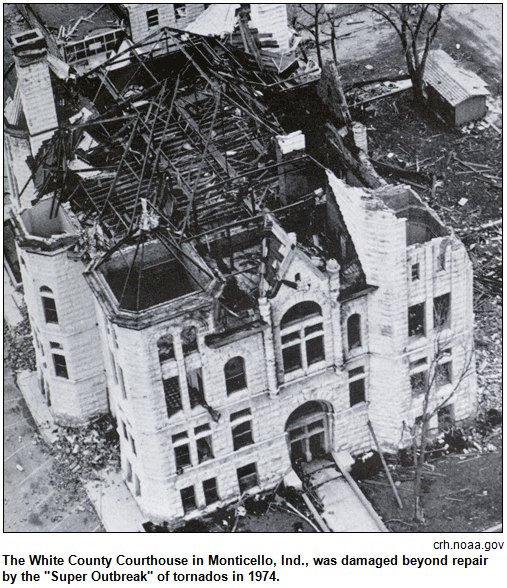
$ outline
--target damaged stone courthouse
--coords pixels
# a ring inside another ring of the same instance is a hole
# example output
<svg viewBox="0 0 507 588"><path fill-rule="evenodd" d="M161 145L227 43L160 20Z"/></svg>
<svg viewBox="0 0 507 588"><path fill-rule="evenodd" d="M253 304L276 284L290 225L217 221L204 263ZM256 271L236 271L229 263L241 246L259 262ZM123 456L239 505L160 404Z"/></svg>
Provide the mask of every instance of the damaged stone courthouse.
<svg viewBox="0 0 507 588"><path fill-rule="evenodd" d="M242 494L276 486L293 465L343 450L355 456L376 448L368 426L369 420L382 447L394 451L410 442L408 430L422 413L422 393L438 339L447 345L438 366L439 381L433 404L446 397L463 368L473 335L472 268L464 246L409 186L384 184L375 190L351 186L306 153L303 132L284 129L269 108L269 96L314 83L320 72L315 64L295 57L280 25L261 35L241 13L228 40L156 25L143 40L105 54L103 62L82 74L49 52L44 34L35 29L12 37L17 87L4 120L6 161L12 200L12 217L26 303L33 334L41 391L57 422L78 426L109 412L117 422L124 479L143 513L152 520L174 522L236 499ZM469 372L438 417L459 421L475 413L476 373ZM285 13L284 5L264 5L259 22Z"/></svg>

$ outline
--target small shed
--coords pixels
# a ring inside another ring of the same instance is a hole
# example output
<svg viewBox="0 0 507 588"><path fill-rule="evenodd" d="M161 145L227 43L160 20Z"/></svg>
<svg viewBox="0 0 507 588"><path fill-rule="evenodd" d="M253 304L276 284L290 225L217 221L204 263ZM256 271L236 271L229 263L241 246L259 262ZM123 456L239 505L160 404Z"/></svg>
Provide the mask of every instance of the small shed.
<svg viewBox="0 0 507 588"><path fill-rule="evenodd" d="M490 94L484 81L474 73L461 67L444 50L434 50L429 53L424 73L425 91L427 96L428 104L445 120L454 126L460 126L484 117L487 111L486 96Z"/></svg>

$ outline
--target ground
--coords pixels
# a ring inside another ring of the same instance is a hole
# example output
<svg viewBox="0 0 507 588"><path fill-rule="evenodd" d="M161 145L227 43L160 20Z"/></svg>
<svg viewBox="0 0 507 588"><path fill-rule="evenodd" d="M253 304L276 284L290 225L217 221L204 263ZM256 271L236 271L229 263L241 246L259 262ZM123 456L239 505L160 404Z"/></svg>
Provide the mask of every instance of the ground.
<svg viewBox="0 0 507 588"><path fill-rule="evenodd" d="M11 370L7 368L4 372L4 532L96 532L103 531L102 525L80 484L60 488L53 485L55 469L55 457L38 434L35 423L15 382Z"/></svg>
<svg viewBox="0 0 507 588"><path fill-rule="evenodd" d="M393 467L392 474L402 501L404 508L400 509L397 504L392 490L383 471L358 484L390 530L394 532L479 532L493 527L502 522L502 436L500 428L488 435L488 443L492 452L482 452L475 451L468 454L450 454L442 458L427 460L431 467L425 468L422 500L426 522L422 524L413 521L413 469L399 466Z"/></svg>

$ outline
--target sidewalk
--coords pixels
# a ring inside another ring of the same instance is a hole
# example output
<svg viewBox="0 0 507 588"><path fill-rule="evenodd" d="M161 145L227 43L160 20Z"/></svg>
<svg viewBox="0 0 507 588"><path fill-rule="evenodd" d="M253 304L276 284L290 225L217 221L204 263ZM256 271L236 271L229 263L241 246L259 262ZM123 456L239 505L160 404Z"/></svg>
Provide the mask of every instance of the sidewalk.
<svg viewBox="0 0 507 588"><path fill-rule="evenodd" d="M123 480L121 472L116 472L104 469L99 472L100 481L81 481L103 525L107 532L143 532L142 524L146 519L140 510ZM36 372L23 371L17 377L17 384L37 425L39 432L50 447L57 439L57 427L50 411L44 401Z"/></svg>
<svg viewBox="0 0 507 588"><path fill-rule="evenodd" d="M320 514L332 532L389 532L355 483L348 474L344 474L342 466L340 471L335 463L322 460L318 467L310 475L311 484L325 510Z"/></svg>
<svg viewBox="0 0 507 588"><path fill-rule="evenodd" d="M20 323L23 319L23 317L19 309L23 300L22 294L15 290L8 274L4 266L4 318L9 326L13 327Z"/></svg>

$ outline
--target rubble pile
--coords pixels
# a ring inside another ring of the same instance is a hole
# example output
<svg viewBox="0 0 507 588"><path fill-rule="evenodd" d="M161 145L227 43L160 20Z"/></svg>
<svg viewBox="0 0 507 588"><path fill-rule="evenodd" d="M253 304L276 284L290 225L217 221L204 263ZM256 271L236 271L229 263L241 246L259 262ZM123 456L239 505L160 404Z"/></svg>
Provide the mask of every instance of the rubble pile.
<svg viewBox="0 0 507 588"><path fill-rule="evenodd" d="M119 440L114 423L110 416L104 416L95 420L85 428L58 427L57 439L53 444L51 453L55 459L51 473L51 484L57 488L71 489L75 487L76 492L82 492L81 480L100 479L100 470L107 468L113 468L118 472L120 468L120 451Z"/></svg>
<svg viewBox="0 0 507 588"><path fill-rule="evenodd" d="M5 366L11 369L14 373L26 370L33 371L36 369L36 363L31 330L26 309L26 307L22 307L20 310L23 316L23 321L14 327L9 327L4 321L4 362Z"/></svg>

